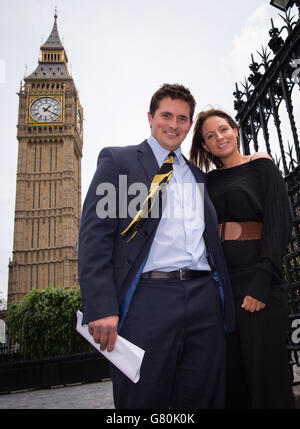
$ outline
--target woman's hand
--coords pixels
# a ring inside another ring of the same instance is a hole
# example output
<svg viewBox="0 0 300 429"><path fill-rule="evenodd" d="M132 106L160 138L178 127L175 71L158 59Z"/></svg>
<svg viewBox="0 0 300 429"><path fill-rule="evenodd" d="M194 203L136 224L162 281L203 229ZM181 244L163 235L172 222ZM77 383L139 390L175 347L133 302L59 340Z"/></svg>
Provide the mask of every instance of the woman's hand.
<svg viewBox="0 0 300 429"><path fill-rule="evenodd" d="M247 311L249 311L252 313L256 311L259 311L265 308L267 306L264 303L255 299L250 296L246 296L241 307L242 308Z"/></svg>

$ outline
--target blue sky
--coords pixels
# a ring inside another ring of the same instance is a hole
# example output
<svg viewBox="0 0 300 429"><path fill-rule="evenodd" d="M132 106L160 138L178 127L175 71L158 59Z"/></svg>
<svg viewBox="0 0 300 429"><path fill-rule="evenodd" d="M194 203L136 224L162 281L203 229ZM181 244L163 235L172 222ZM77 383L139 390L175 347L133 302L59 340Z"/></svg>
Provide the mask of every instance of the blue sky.
<svg viewBox="0 0 300 429"><path fill-rule="evenodd" d="M243 81L250 73L248 68L251 52L255 53L269 40L270 18L277 20L278 11L269 5L269 1L255 0L248 2L237 0L188 0L184 2L176 0L77 0L33 0L9 2L0 0L1 11L0 26L0 98L1 102L0 135L2 152L0 173L1 177L0 258L0 290L6 298L8 275L8 261L12 254L17 160L18 146L16 136L18 108L18 90L25 73L30 74L37 67L40 45L50 34L54 20L54 7L58 7L58 29L69 58L69 68L72 73L84 110L84 143L82 165L82 200L85 195L96 166L96 159L103 146L138 144L150 135L147 113L151 96L163 82L181 83L190 88L197 101L196 113L209 105L220 107L234 115L233 96L236 81ZM183 153L188 154L191 137L191 132L183 146Z"/></svg>

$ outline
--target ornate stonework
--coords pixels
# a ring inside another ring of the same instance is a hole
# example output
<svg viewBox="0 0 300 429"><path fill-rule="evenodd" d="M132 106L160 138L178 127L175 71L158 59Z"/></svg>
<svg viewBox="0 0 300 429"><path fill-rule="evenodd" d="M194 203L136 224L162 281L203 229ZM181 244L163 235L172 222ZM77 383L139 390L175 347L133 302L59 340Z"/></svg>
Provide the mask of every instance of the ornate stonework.
<svg viewBox="0 0 300 429"><path fill-rule="evenodd" d="M74 82L68 71L67 64L68 60L57 30L57 16L55 13L53 29L47 41L41 47L41 55L37 69L30 75L24 79L19 92L19 110L17 139L19 143L17 173L13 257L9 264L8 304L17 301L33 289L44 289L49 286L58 286L69 287L78 285L77 264L77 246L81 207L81 164L83 140L82 129L83 112Z"/></svg>

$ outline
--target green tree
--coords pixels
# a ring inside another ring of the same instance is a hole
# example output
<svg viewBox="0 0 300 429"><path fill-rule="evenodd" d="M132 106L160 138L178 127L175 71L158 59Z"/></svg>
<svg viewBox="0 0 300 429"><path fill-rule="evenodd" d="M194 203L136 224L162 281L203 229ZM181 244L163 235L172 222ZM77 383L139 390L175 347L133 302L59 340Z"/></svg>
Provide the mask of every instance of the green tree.
<svg viewBox="0 0 300 429"><path fill-rule="evenodd" d="M27 358L45 357L70 354L71 353L84 352L90 350L88 343L82 338L76 330L76 311L82 309L81 295L80 290L73 288L68 289L62 288L48 288L45 290L35 290L29 293L19 302L10 305L8 312L8 320L12 339L14 344L17 344L22 355Z"/></svg>

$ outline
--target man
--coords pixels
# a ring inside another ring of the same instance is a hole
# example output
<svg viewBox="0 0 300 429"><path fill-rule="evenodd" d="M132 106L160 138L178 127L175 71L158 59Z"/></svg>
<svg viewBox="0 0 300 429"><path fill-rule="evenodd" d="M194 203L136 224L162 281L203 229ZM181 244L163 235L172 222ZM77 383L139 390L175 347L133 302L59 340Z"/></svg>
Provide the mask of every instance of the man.
<svg viewBox="0 0 300 429"><path fill-rule="evenodd" d="M216 214L207 194L205 183L206 175L182 156L180 147L191 127L195 106L195 100L188 89L180 85L164 84L152 97L148 118L151 129L151 137L140 145L123 147L106 148L101 151L98 161L98 167L87 194L83 209L79 240L79 276L83 299L83 323L88 323L90 333L102 349L113 350L118 330L122 336L145 350L139 383L134 384L115 368L111 367L115 404L116 408L224 408L225 367L224 324L229 332L234 328L234 313L228 274L219 238ZM124 215L124 206L129 209L134 201L132 189L137 184L147 185L153 198L140 205L142 212ZM106 200L108 205L115 202L116 208L111 207L109 216L103 216L104 206L100 203L107 197L107 193L101 198L103 186L110 190L108 184L116 191ZM221 287L211 276L216 267L220 280ZM126 177L126 189L119 184L123 182ZM156 187L160 181L165 182L161 188ZM221 295L223 299L223 317L222 310Z"/></svg>

